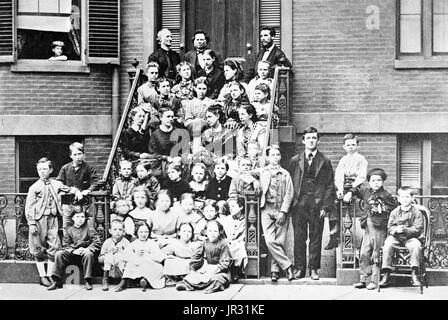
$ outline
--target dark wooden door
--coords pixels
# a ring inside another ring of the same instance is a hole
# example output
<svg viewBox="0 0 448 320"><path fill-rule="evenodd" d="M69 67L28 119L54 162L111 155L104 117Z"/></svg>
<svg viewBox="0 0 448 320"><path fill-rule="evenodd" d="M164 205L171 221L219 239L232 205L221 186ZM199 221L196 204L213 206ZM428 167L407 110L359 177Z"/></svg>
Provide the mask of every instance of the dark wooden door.
<svg viewBox="0 0 448 320"><path fill-rule="evenodd" d="M191 0L185 2L186 9L185 16L186 50L191 50L193 46L192 39L195 30L201 29L207 32L211 39L209 47L219 53L223 59L230 57L235 58L242 61L244 66L248 63L253 64L255 52L258 47L258 0Z"/></svg>

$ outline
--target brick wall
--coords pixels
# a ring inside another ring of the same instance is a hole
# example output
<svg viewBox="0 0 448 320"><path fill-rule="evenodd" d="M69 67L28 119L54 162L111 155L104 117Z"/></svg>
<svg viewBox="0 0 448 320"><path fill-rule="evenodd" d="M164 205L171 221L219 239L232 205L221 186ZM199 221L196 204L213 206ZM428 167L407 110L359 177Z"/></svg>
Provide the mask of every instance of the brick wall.
<svg viewBox="0 0 448 320"><path fill-rule="evenodd" d="M121 45L120 80L120 110L124 108L130 88L129 81L129 76L127 72L128 69L132 68L131 62L136 58L140 63L138 67L143 69L147 61L142 61L143 49L143 22L142 11L143 9L142 0L131 0L129 1L121 1Z"/></svg>
<svg viewBox="0 0 448 320"><path fill-rule="evenodd" d="M392 193L396 192L397 182L397 148L398 148L396 135L360 135L361 139L359 153L366 157L369 164L368 166L368 170L378 167L382 168L386 171L388 178L385 184L385 188ZM346 154L342 147L342 140L344 135L323 135L320 140L319 150L331 160L334 171L335 170L340 159ZM297 135L296 154L303 151L304 147L301 141L301 135Z"/></svg>
<svg viewBox="0 0 448 320"><path fill-rule="evenodd" d="M95 137L88 137L85 139L86 161L95 166L98 174L102 177L105 169L110 152L112 146L112 142L111 137L103 136L97 136Z"/></svg>
<svg viewBox="0 0 448 320"><path fill-rule="evenodd" d="M294 112L371 112L446 111L446 102L448 98L448 73L444 70L394 70L395 48L395 0L365 0L351 1L329 0L293 0L293 54L295 74L294 97ZM366 28L366 8L371 5L379 6L380 12L380 29L371 31Z"/></svg>
<svg viewBox="0 0 448 320"><path fill-rule="evenodd" d="M0 65L0 77L2 85L0 87L0 112L5 115L13 114L34 115L38 115L49 113L52 115L107 115L111 114L111 73L109 67L90 65L91 74L46 73L19 73L11 72L10 65Z"/></svg>

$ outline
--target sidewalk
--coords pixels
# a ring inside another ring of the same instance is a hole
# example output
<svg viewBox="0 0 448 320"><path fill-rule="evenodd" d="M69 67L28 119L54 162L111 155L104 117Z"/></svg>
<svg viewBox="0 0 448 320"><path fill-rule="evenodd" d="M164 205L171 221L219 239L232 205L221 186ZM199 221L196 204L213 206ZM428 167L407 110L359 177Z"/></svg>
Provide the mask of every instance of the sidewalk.
<svg viewBox="0 0 448 320"><path fill-rule="evenodd" d="M282 284L274 285L257 285L237 284L231 285L226 291L208 295L198 292L178 292L173 287L160 290L150 290L143 292L138 288L131 288L119 293L114 292L112 286L110 292L103 292L100 285L94 285L93 291L86 291L83 286L75 285L65 285L64 288L49 292L46 288L35 284L0 284L0 300L10 299L15 300L222 300L227 301L250 300L257 300L261 301L268 300L448 300L448 286L442 287L433 287L425 288L423 296L419 292L419 288L410 287L390 288L381 289L381 292L356 289L350 286L320 285L286 285Z"/></svg>

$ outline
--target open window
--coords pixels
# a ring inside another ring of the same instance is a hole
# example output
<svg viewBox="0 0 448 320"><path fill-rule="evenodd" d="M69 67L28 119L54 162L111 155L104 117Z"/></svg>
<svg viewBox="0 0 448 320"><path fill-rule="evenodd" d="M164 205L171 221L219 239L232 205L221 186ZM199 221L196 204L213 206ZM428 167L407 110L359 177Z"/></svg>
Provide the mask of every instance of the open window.
<svg viewBox="0 0 448 320"><path fill-rule="evenodd" d="M89 64L119 64L120 40L120 0L0 0L0 63L13 63L11 67L12 71L21 72L89 72ZM54 54L52 47L54 41L63 43L63 53L68 59L59 59L49 60Z"/></svg>

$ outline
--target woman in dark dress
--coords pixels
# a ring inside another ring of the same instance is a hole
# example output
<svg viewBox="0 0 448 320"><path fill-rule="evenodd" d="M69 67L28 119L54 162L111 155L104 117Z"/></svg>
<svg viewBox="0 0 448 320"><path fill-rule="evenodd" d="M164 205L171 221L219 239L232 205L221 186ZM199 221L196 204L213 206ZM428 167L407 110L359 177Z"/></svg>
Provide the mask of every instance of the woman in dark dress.
<svg viewBox="0 0 448 320"><path fill-rule="evenodd" d="M149 131L146 125L144 124L148 122L148 115L142 108L138 107L131 110L129 117L130 122L130 126L122 133L121 141L121 145L123 157L133 163L133 169L136 165L141 159L145 159L149 158L148 149L148 143L150 138Z"/></svg>
<svg viewBox="0 0 448 320"><path fill-rule="evenodd" d="M201 69L198 73L198 77L206 77L208 82L208 90L207 97L214 100L217 99L223 86L224 86L225 80L224 74L217 64L217 54L212 50L209 49L204 51L204 58L205 64L204 69Z"/></svg>

